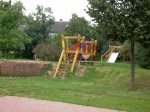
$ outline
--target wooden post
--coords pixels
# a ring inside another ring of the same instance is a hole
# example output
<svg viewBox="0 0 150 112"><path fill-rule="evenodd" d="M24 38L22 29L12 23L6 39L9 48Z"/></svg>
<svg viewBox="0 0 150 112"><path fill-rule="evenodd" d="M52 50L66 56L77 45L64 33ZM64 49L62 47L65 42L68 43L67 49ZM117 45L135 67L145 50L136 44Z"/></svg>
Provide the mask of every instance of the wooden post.
<svg viewBox="0 0 150 112"><path fill-rule="evenodd" d="M93 48L94 44L94 39L92 39L91 42L91 55L92 57L94 53L94 49L93 51L94 47Z"/></svg>
<svg viewBox="0 0 150 112"><path fill-rule="evenodd" d="M69 50L69 40L70 39L66 38L66 49Z"/></svg>
<svg viewBox="0 0 150 112"><path fill-rule="evenodd" d="M69 40L67 36L65 40L66 42L66 50L69 51ZM66 59L66 63L69 59L69 54L65 54Z"/></svg>
<svg viewBox="0 0 150 112"><path fill-rule="evenodd" d="M65 44L64 35L62 33L62 49L65 50ZM63 54L63 59L66 63L66 54Z"/></svg>

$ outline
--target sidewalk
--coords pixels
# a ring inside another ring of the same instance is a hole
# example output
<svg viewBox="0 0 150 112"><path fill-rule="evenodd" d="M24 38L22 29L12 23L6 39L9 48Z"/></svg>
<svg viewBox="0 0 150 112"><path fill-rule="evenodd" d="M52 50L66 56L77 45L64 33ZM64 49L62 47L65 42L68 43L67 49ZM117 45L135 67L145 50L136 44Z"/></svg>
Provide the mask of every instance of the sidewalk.
<svg viewBox="0 0 150 112"><path fill-rule="evenodd" d="M11 96L3 96L5 97L0 97L0 112L121 112L121 111L106 109L93 107L87 106L78 105L66 103L57 102L42 100L38 100L30 98L21 97Z"/></svg>

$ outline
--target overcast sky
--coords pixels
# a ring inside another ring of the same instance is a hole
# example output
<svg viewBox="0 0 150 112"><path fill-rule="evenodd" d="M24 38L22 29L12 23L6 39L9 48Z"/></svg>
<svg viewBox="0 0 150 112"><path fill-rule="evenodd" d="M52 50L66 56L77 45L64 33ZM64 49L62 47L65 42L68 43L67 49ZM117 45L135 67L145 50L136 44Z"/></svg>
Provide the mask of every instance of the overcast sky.
<svg viewBox="0 0 150 112"><path fill-rule="evenodd" d="M17 0L18 1L24 2L23 3L26 9L26 14L28 14L34 11L37 5L43 5L45 7L51 7L53 12L53 15L57 21L61 19L63 19L65 21L69 21L69 18L70 20L72 14L75 13L79 16L83 16L84 17L88 20L91 20L89 16L88 16L84 10L85 9L87 9L87 4L88 4L87 0ZM12 2L15 2L16 0L12 0ZM7 1L9 0L5 0L3 1Z"/></svg>

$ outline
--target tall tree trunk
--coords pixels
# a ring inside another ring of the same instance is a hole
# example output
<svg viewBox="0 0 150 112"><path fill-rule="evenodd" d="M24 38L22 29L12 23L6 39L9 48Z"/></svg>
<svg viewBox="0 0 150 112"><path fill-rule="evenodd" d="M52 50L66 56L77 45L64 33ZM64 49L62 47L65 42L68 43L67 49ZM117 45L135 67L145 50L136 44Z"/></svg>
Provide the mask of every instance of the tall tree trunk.
<svg viewBox="0 0 150 112"><path fill-rule="evenodd" d="M134 42L131 42L130 45L130 60L131 68L130 75L131 79L130 80L130 84L131 90L135 90L136 89L135 84L135 72L134 59Z"/></svg>

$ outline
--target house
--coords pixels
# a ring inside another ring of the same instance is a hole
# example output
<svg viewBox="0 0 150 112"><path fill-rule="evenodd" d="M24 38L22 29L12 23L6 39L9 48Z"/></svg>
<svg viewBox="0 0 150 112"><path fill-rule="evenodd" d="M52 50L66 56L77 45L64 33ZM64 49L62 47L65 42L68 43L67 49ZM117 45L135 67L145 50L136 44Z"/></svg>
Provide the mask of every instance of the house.
<svg viewBox="0 0 150 112"><path fill-rule="evenodd" d="M64 21L61 19L60 21L56 21L54 24L53 26L52 24L51 35L54 35L60 32L64 32L63 31L65 28L66 27L70 24L68 23L70 22Z"/></svg>

